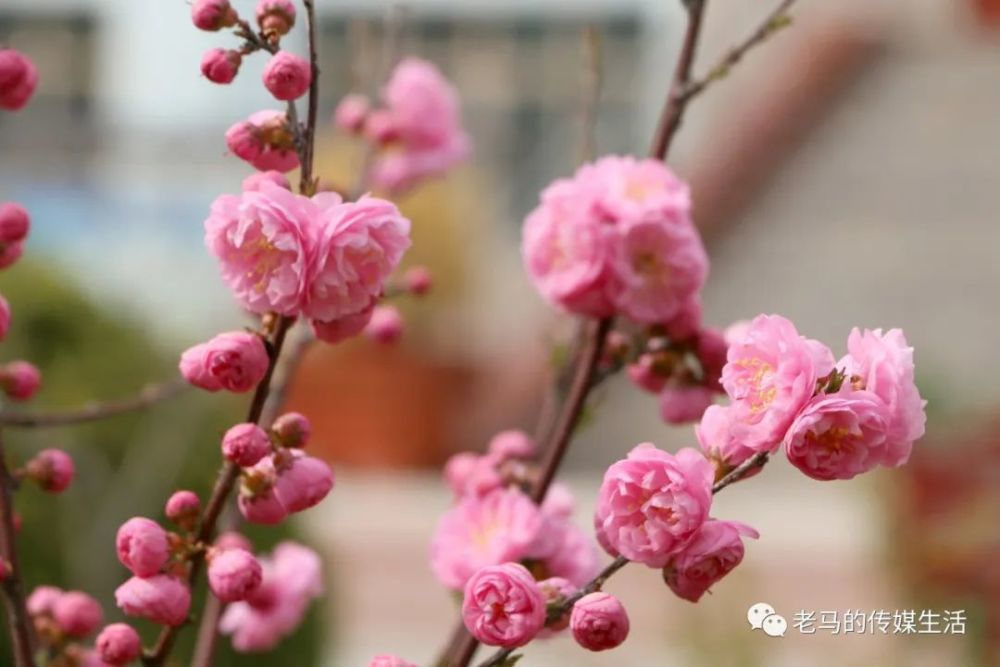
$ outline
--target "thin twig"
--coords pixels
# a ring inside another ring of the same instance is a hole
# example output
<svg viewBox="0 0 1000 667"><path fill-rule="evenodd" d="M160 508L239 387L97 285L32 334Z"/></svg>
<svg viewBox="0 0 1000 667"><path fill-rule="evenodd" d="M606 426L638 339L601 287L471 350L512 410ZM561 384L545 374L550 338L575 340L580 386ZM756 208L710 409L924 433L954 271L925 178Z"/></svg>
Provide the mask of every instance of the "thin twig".
<svg viewBox="0 0 1000 667"><path fill-rule="evenodd" d="M144 387L137 395L124 399L86 405L81 408L58 412L36 413L0 412L0 426L19 428L42 428L74 425L103 419L143 409L178 395L190 386L181 377L161 383Z"/></svg>
<svg viewBox="0 0 1000 667"><path fill-rule="evenodd" d="M600 33L595 25L587 25L582 34L583 68L582 74L581 97L580 162L584 163L596 158L596 129L602 85L602 46Z"/></svg>
<svg viewBox="0 0 1000 667"><path fill-rule="evenodd" d="M15 482L8 470L2 438L0 438L0 555L9 567L9 573L2 583L2 587L16 667L34 667L35 663L33 655L33 626L26 608L24 585L18 559L12 497Z"/></svg>
<svg viewBox="0 0 1000 667"><path fill-rule="evenodd" d="M304 142L300 181L300 193L311 195L315 193L315 185L313 173L315 144L315 135L317 122L319 98L318 91L320 71L318 65L318 59L314 0L303 0L306 13L309 50L309 58L311 70L311 80L309 90L307 117L304 135Z"/></svg>

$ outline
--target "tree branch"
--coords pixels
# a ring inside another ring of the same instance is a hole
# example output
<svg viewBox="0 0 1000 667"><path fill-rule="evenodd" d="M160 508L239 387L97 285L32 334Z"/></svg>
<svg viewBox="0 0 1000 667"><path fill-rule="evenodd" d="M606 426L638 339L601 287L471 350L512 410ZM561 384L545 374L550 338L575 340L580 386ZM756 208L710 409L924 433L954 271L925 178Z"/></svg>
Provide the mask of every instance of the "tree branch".
<svg viewBox="0 0 1000 667"><path fill-rule="evenodd" d="M24 588L17 552L12 498L15 482L7 468L6 459L2 438L0 438L0 554L10 569L9 573L2 583L3 596L9 625L16 667L34 667L33 646L34 635L32 622L27 612Z"/></svg>

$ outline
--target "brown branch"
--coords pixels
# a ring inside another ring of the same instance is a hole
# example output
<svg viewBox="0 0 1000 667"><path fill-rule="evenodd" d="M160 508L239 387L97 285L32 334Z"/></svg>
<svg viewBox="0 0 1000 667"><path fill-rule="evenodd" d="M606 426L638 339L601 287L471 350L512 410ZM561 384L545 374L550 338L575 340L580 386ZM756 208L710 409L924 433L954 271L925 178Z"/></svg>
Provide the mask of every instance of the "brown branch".
<svg viewBox="0 0 1000 667"><path fill-rule="evenodd" d="M303 194L313 195L315 191L315 185L313 173L314 164L315 136L317 122L319 98L318 91L320 71L318 65L318 59L314 0L303 0L306 12L309 50L309 58L311 70L311 79L308 96L308 106L301 163L300 190Z"/></svg>
<svg viewBox="0 0 1000 667"><path fill-rule="evenodd" d="M23 580L17 554L12 496L15 485L15 481L8 470L2 439L0 439L0 555L6 562L10 569L8 575L1 583L16 667L34 667L33 646L34 635L32 622L27 612Z"/></svg>
<svg viewBox="0 0 1000 667"><path fill-rule="evenodd" d="M0 412L0 426L19 428L42 428L74 425L103 419L147 408L157 403L172 398L190 387L181 377L158 384L145 387L136 395L125 399L86 405L81 408L61 412L37 413Z"/></svg>

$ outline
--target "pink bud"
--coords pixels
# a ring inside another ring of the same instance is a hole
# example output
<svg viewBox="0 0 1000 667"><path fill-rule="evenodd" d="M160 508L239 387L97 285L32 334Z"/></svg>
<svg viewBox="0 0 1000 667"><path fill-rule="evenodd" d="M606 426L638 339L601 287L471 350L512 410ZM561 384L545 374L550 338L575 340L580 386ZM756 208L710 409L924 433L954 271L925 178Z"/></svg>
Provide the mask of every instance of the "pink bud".
<svg viewBox="0 0 1000 667"><path fill-rule="evenodd" d="M241 513L247 521L261 525L275 525L287 518L289 512L277 497L272 489L252 494L241 492L238 497L238 506Z"/></svg>
<svg viewBox="0 0 1000 667"><path fill-rule="evenodd" d="M291 0L260 0L256 8L256 19L263 33L273 33L279 35L286 35L294 25L296 14L295 6Z"/></svg>
<svg viewBox="0 0 1000 667"><path fill-rule="evenodd" d="M668 336L674 341L682 341L687 340L695 336L701 327L702 317L702 305L699 297L695 296L685 302L676 316L664 325Z"/></svg>
<svg viewBox="0 0 1000 667"><path fill-rule="evenodd" d="M27 237L30 227L30 216L24 207L16 203L7 202L0 205L0 243L7 244L23 241Z"/></svg>
<svg viewBox="0 0 1000 667"><path fill-rule="evenodd" d="M270 439L265 431L254 423L244 423L231 427L226 433L222 442L222 453L226 459L242 467L254 466L270 452L271 448Z"/></svg>
<svg viewBox="0 0 1000 667"><path fill-rule="evenodd" d="M393 344L403 335L404 323L401 315L396 307L388 305L381 305L375 307L370 321L365 329L365 335L372 340L381 344Z"/></svg>
<svg viewBox="0 0 1000 667"><path fill-rule="evenodd" d="M636 362L628 365L626 371L629 378L636 386L646 391L653 393L657 393L663 390L667 381L667 377L658 371L656 366L655 357L650 354L642 354Z"/></svg>
<svg viewBox="0 0 1000 667"><path fill-rule="evenodd" d="M72 458L62 450L49 448L41 451L32 458L25 466L26 475L38 484L41 489L47 492L57 494L66 490L72 482L75 472L75 468Z"/></svg>
<svg viewBox="0 0 1000 667"><path fill-rule="evenodd" d="M694 422L700 420L705 411L714 401L715 392L705 387L698 385L696 386L688 386L668 387L659 396L660 413L665 422L676 425Z"/></svg>
<svg viewBox="0 0 1000 667"><path fill-rule="evenodd" d="M364 128L364 134L371 141L377 144L383 145L391 142L398 138L398 129L395 121L392 115L388 110L382 109L378 109L371 112L367 117Z"/></svg>
<svg viewBox="0 0 1000 667"><path fill-rule="evenodd" d="M486 645L513 648L525 645L533 639L544 626L546 613L545 601L537 584L525 567L516 563L506 563L501 565L483 567L470 577L464 589L462 616L465 626L474 637Z"/></svg>
<svg viewBox="0 0 1000 667"><path fill-rule="evenodd" d="M325 498L334 485L333 472L326 463L316 458L304 455L296 457L280 471L274 489L275 495L288 512L293 513L302 511L316 505Z"/></svg>
<svg viewBox="0 0 1000 667"><path fill-rule="evenodd" d="M237 13L231 6L228 0L194 0L192 7L192 21L197 28L207 31L217 31L225 27L230 27L236 24L238 17Z"/></svg>
<svg viewBox="0 0 1000 667"><path fill-rule="evenodd" d="M9 398L15 401L26 401L33 397L40 387L41 383L41 375L37 368L29 362L23 361L14 361L0 368L0 384Z"/></svg>
<svg viewBox="0 0 1000 667"><path fill-rule="evenodd" d="M11 111L18 111L26 105L34 93L38 80L38 72L33 62L20 52L12 49L0 49L0 108Z"/></svg>
<svg viewBox="0 0 1000 667"><path fill-rule="evenodd" d="M229 549L221 550L215 549L209 552L208 561L208 580L212 591L222 602L235 602L244 600L261 585L263 575L261 565L250 552L242 549Z"/></svg>
<svg viewBox="0 0 1000 667"><path fill-rule="evenodd" d="M204 53L201 63L201 72L209 81L219 84L229 84L235 79L242 61L242 56L238 51L219 48L213 48Z"/></svg>
<svg viewBox="0 0 1000 667"><path fill-rule="evenodd" d="M306 447L311 435L312 429L309 420L303 415L297 412L291 412L279 416L272 424L271 431L281 445L288 448L296 448L300 449Z"/></svg>
<svg viewBox="0 0 1000 667"><path fill-rule="evenodd" d="M191 601L190 591L187 585L178 578L161 573L147 578L133 577L118 587L115 593L116 603L125 614L147 619L155 623L174 626L182 624L187 618Z"/></svg>
<svg viewBox="0 0 1000 667"><path fill-rule="evenodd" d="M499 432L490 440L488 447L489 453L501 459L531 459L534 455L536 446L534 440L521 430L512 429Z"/></svg>
<svg viewBox="0 0 1000 667"><path fill-rule="evenodd" d="M60 595L53 603L51 609L53 618L63 631L70 636L79 638L90 634L100 625L103 619L103 613L99 604L94 598L82 592L72 591Z"/></svg>
<svg viewBox="0 0 1000 667"><path fill-rule="evenodd" d="M0 294L0 341L4 340L8 334L11 322L11 311L8 301Z"/></svg>
<svg viewBox="0 0 1000 667"><path fill-rule="evenodd" d="M171 521L189 530L197 523L200 513L201 506L199 498L194 492L187 490L180 490L173 493L169 498L165 506L165 516Z"/></svg>
<svg viewBox="0 0 1000 667"><path fill-rule="evenodd" d="M64 593L62 589L52 586L43 585L35 588L28 597L26 603L28 613L32 616L39 616L53 613L52 609L55 603Z"/></svg>
<svg viewBox="0 0 1000 667"><path fill-rule="evenodd" d="M423 266L417 266L411 268L404 273L403 282L406 290L413 295L421 296L429 292L432 286L432 276L429 270Z"/></svg>
<svg viewBox="0 0 1000 667"><path fill-rule="evenodd" d="M615 648L624 642L629 632L629 619L623 606L617 598L603 592L596 592L583 597L574 604L571 614L570 623L573 636L579 645L591 651L600 651Z"/></svg>
<svg viewBox="0 0 1000 667"><path fill-rule="evenodd" d="M181 373L192 385L211 391L225 390L240 393L253 389L265 376L270 362L268 354L263 342L259 336L244 332L231 332L218 335L206 343L192 347L183 353L179 366Z"/></svg>
<svg viewBox="0 0 1000 667"><path fill-rule="evenodd" d="M339 128L347 132L354 134L358 133L363 129L367 115L371 106L367 96L360 94L348 94L339 102L334 114L334 124Z"/></svg>
<svg viewBox="0 0 1000 667"><path fill-rule="evenodd" d="M129 625L122 623L116 623L107 626L100 632L95 641L96 652L104 663L117 667L126 665L138 658L141 652L141 640L137 632Z"/></svg>
<svg viewBox="0 0 1000 667"><path fill-rule="evenodd" d="M225 134L225 140L230 151L238 157L248 162L252 162L259 159L265 148L259 129L253 124L247 121L240 121L231 126Z"/></svg>
<svg viewBox="0 0 1000 667"><path fill-rule="evenodd" d="M277 100L288 101L295 100L303 95L308 91L312 78L312 72L310 62L288 51L279 51L267 62L263 71L263 81L266 88Z"/></svg>
<svg viewBox="0 0 1000 667"><path fill-rule="evenodd" d="M313 332L318 339L331 344L335 344L359 334L363 331L370 321L374 310L374 306L370 306L358 313L345 316L336 320L326 322L312 321Z"/></svg>
<svg viewBox="0 0 1000 667"><path fill-rule="evenodd" d="M245 192L256 191L260 191L264 183L272 183L286 190L290 190L291 186L286 176L278 171L270 170L256 173L249 176L242 181L242 190Z"/></svg>
<svg viewBox="0 0 1000 667"><path fill-rule="evenodd" d="M10 267L19 260L23 253L24 241L7 244L0 244L0 269L4 269Z"/></svg>
<svg viewBox="0 0 1000 667"><path fill-rule="evenodd" d="M170 550L166 533L160 525L148 518L136 517L127 521L119 528L116 539L116 547L119 560L126 567L139 577L147 577L157 574L169 559Z"/></svg>
<svg viewBox="0 0 1000 667"><path fill-rule="evenodd" d="M394 655L386 654L381 654L373 657L367 667L417 667L416 665Z"/></svg>
<svg viewBox="0 0 1000 667"><path fill-rule="evenodd" d="M240 533L233 531L228 531L219 535L215 541L214 546L218 549L222 550L227 549L241 549L252 552L252 544L245 536Z"/></svg>

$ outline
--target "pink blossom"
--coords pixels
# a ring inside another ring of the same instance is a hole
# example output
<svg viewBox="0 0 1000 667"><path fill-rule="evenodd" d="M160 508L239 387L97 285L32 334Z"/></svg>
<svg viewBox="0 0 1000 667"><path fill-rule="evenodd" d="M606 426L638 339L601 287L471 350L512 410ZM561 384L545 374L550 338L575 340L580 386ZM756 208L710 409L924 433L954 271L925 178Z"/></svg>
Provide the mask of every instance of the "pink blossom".
<svg viewBox="0 0 1000 667"><path fill-rule="evenodd" d="M499 472L500 459L493 455L478 455L471 452L460 452L450 457L444 466L444 479L457 498L470 494L480 496L499 488L503 485L503 480Z"/></svg>
<svg viewBox="0 0 1000 667"><path fill-rule="evenodd" d="M170 551L166 533L160 525L149 519L141 517L135 517L125 522L119 529L116 538L116 547L119 561L137 576L148 577L158 573L169 559Z"/></svg>
<svg viewBox="0 0 1000 667"><path fill-rule="evenodd" d="M33 364L25 361L13 361L0 368L0 384L8 397L14 401L27 401L35 395L41 384L41 374Z"/></svg>
<svg viewBox="0 0 1000 667"><path fill-rule="evenodd" d="M236 78L242 61L242 57L239 51L214 48L205 52L201 61L201 72L209 81L219 84L229 84Z"/></svg>
<svg viewBox="0 0 1000 667"><path fill-rule="evenodd" d="M364 123L363 132L366 138L378 145L384 145L395 141L398 137L398 131L392 113L385 109L375 109L369 113Z"/></svg>
<svg viewBox="0 0 1000 667"><path fill-rule="evenodd" d="M394 343L402 336L404 328L404 321L398 309L391 305L378 305L373 310L371 318L364 331L365 335L375 342L386 345Z"/></svg>
<svg viewBox="0 0 1000 667"><path fill-rule="evenodd" d="M0 269L5 269L11 266L17 262L23 254L24 248L24 241L6 244L0 244Z"/></svg>
<svg viewBox="0 0 1000 667"><path fill-rule="evenodd" d="M499 432L490 440L488 447L489 452L500 460L511 459L519 459L526 460L534 457L536 448L533 438L521 430L512 429Z"/></svg>
<svg viewBox="0 0 1000 667"><path fill-rule="evenodd" d="M312 72L310 62L301 57L286 51L279 51L270 58L263 69L263 82L268 91L278 100L287 101L295 100L305 94L309 89L312 78Z"/></svg>
<svg viewBox="0 0 1000 667"><path fill-rule="evenodd" d="M715 478L719 479L755 454L754 450L747 448L734 438L731 431L732 421L732 411L729 406L713 405L705 410L700 422L694 429L702 450L715 467ZM748 473L747 477L754 475L760 471L759 466Z"/></svg>
<svg viewBox="0 0 1000 667"><path fill-rule="evenodd" d="M275 110L263 110L254 113L247 120L236 123L227 130L225 137L228 148L233 154L247 162L260 171L275 170L281 172L288 172L299 166L299 159L295 147L294 131L289 127L286 113Z"/></svg>
<svg viewBox="0 0 1000 667"><path fill-rule="evenodd" d="M9 331L11 323L11 311L9 303L1 294L0 297L0 342L2 342L6 337Z"/></svg>
<svg viewBox="0 0 1000 667"><path fill-rule="evenodd" d="M241 196L223 195L214 201L209 218L205 221L206 245L219 261L223 279L243 306L252 312L261 313L273 311L290 316L296 315L302 308L310 282L309 267L312 260L312 222L319 214L319 207L310 199L269 183L261 183L258 190L244 192Z"/></svg>
<svg viewBox="0 0 1000 667"><path fill-rule="evenodd" d="M702 305L700 296L696 293L685 301L674 316L662 324L667 335L672 341L686 341L692 339L699 333L702 323Z"/></svg>
<svg viewBox="0 0 1000 667"><path fill-rule="evenodd" d="M577 174L579 180L598 192L597 208L605 216L616 221L636 221L644 219L670 226L689 226L691 203L689 188L662 161L650 158L642 159L626 156L609 155L581 167Z"/></svg>
<svg viewBox="0 0 1000 667"><path fill-rule="evenodd" d="M462 134L459 113L459 103L457 93L432 63L411 56L400 61L394 69L382 93L383 98L392 115L399 138L409 149L436 148L450 143L457 134Z"/></svg>
<svg viewBox="0 0 1000 667"><path fill-rule="evenodd" d="M664 580L674 593L685 600L697 602L708 589L736 567L743 560L744 552L742 537L759 538L759 533L754 529L740 522L711 520L706 521L687 545L668 562L663 571Z"/></svg>
<svg viewBox="0 0 1000 667"><path fill-rule="evenodd" d="M231 427L225 434L222 441L222 453L226 459L242 467L248 467L254 465L271 452L271 442L268 433L254 423L242 423Z"/></svg>
<svg viewBox="0 0 1000 667"><path fill-rule="evenodd" d="M122 623L116 623L107 626L101 631L95 642L96 651L102 661L108 665L119 666L127 665L138 658L141 652L141 640L137 632L129 625Z"/></svg>
<svg viewBox="0 0 1000 667"><path fill-rule="evenodd" d="M193 24L198 28L205 31L217 31L225 27L232 27L238 19L237 13L230 5L229 0L194 0L191 11Z"/></svg>
<svg viewBox="0 0 1000 667"><path fill-rule="evenodd" d="M11 202L0 203L0 243L9 244L23 241L28 235L30 228L30 217L26 209L19 204Z"/></svg>
<svg viewBox="0 0 1000 667"><path fill-rule="evenodd" d="M821 343L800 336L791 321L776 315L760 315L752 321L743 338L732 343L728 349L727 363L722 372L722 383L732 402L733 435L745 446L756 451L773 451L781 442L793 419L813 394L817 380L833 370L832 353Z"/></svg>
<svg viewBox="0 0 1000 667"><path fill-rule="evenodd" d="M486 645L513 648L525 645L533 639L544 626L546 614L546 604L538 585L525 567L515 562L480 568L469 579L464 589L462 615L465 626L474 637Z"/></svg>
<svg viewBox="0 0 1000 667"><path fill-rule="evenodd" d="M570 619L570 626L574 638L580 646L591 651L601 651L614 648L622 644L628 636L630 626L628 616L621 602L615 597L603 592L595 592L584 596L574 604Z"/></svg>
<svg viewBox="0 0 1000 667"><path fill-rule="evenodd" d="M11 49L0 49L0 108L10 111L18 111L26 105L33 95L38 82L38 72L32 60L17 50Z"/></svg>
<svg viewBox="0 0 1000 667"><path fill-rule="evenodd" d="M64 593L62 589L52 586L42 585L33 589L26 601L26 605L28 612L31 616L38 616L51 614L54 604Z"/></svg>
<svg viewBox="0 0 1000 667"><path fill-rule="evenodd" d="M312 507L320 502L328 495L334 484L334 477L330 466L320 459L304 455L289 456L278 468L278 474L273 493L289 513L296 513Z"/></svg>
<svg viewBox="0 0 1000 667"><path fill-rule="evenodd" d="M340 318L325 322L319 321L312 321L312 327L313 333L318 339L331 344L335 344L359 334L366 328L372 317L375 306L374 298L369 306L356 314L346 315Z"/></svg>
<svg viewBox="0 0 1000 667"><path fill-rule="evenodd" d="M169 498L165 506L165 516L171 521L190 530L193 528L199 517L201 506L200 500L194 492L187 490L180 490L173 493Z"/></svg>
<svg viewBox="0 0 1000 667"><path fill-rule="evenodd" d="M481 568L511 561L517 561L526 556L536 542L544 520L537 506L521 490L499 488L483 496L467 495L441 517L432 539L430 553L431 567L439 581L448 588L461 589L472 574Z"/></svg>
<svg viewBox="0 0 1000 667"><path fill-rule="evenodd" d="M262 557L258 560L262 567L263 576L261 584L247 600L230 604L221 618L219 629L223 634L232 635L233 646L238 652L268 651L298 627L307 611L309 603L322 593L322 564L318 555L306 547L290 542L283 542L276 547L270 558Z"/></svg>
<svg viewBox="0 0 1000 667"><path fill-rule="evenodd" d="M712 467L700 452L686 447L673 455L658 449L648 442L635 447L626 458L611 465L605 474L599 493L596 520L600 532L613 550L633 561L659 568L692 536L706 519L711 503Z"/></svg>
<svg viewBox="0 0 1000 667"><path fill-rule="evenodd" d="M278 171L270 170L255 173L245 178L242 182L241 187L242 191L260 191L264 183L270 183L286 190L291 190L291 186L287 177L282 173Z"/></svg>
<svg viewBox="0 0 1000 667"><path fill-rule="evenodd" d="M184 352L180 361L179 367L184 378L193 385L211 391L226 390L239 393L251 390L262 380L267 371L270 361L265 347L259 336L245 332L231 332L218 335L206 343L195 346Z"/></svg>
<svg viewBox="0 0 1000 667"><path fill-rule="evenodd" d="M429 269L424 266L414 266L407 270L403 276L403 282L405 290L409 293L416 296L423 296L429 292L433 283L433 278Z"/></svg>
<svg viewBox="0 0 1000 667"><path fill-rule="evenodd" d="M671 371L667 368L661 368L656 355L644 352L635 362L628 365L625 370L628 377L637 387L651 393L658 393L664 390Z"/></svg>
<svg viewBox="0 0 1000 667"><path fill-rule="evenodd" d="M365 95L359 94L348 94L338 104L334 113L334 125L344 131L354 134L359 133L364 127L367 116L371 108L371 103Z"/></svg>
<svg viewBox="0 0 1000 667"><path fill-rule="evenodd" d="M249 551L237 548L220 550L216 548L208 553L208 581L213 594L224 602L234 602L247 599L261 584L263 574L261 565Z"/></svg>
<svg viewBox="0 0 1000 667"><path fill-rule="evenodd" d="M839 365L844 367L850 383L856 388L865 389L879 397L885 404L889 412L885 448L879 463L889 467L900 466L908 461L914 442L924 435L926 418L925 409L926 402L921 397L914 381L913 348L909 346L901 329L892 329L883 334L880 329L859 331L856 327L850 334L848 340L848 355L841 360Z"/></svg>
<svg viewBox="0 0 1000 667"><path fill-rule="evenodd" d="M158 574L148 578L133 577L117 588L115 595L117 606L127 615L141 617L158 624L175 626L184 623L187 618L191 601L190 590L184 582L172 575Z"/></svg>
<svg viewBox="0 0 1000 667"><path fill-rule="evenodd" d="M893 457L887 438L892 415L884 402L872 392L861 390L849 390L831 395L821 394L808 403L800 412L785 436L785 450L790 462L810 477L821 480L850 479Z"/></svg>
<svg viewBox="0 0 1000 667"><path fill-rule="evenodd" d="M410 223L391 202L365 195L356 202L348 202L326 210L321 220L316 260L305 312L309 317L322 322L330 322L346 316L363 312L382 294L385 282L411 244L410 237Z"/></svg>
<svg viewBox="0 0 1000 667"><path fill-rule="evenodd" d="M289 412L279 416L272 424L270 431L280 444L285 447L301 449L306 447L310 439L312 431L311 424L307 417L297 412Z"/></svg>
<svg viewBox="0 0 1000 667"><path fill-rule="evenodd" d="M259 0L255 12L256 19L262 31L266 33L273 33L280 36L288 33L294 25L296 16L296 9L292 0Z"/></svg>
<svg viewBox="0 0 1000 667"><path fill-rule="evenodd" d="M371 178L376 187L394 193L405 191L421 181L444 173L454 165L467 157L471 151L471 146L467 137L463 134L438 147L385 153L378 158L373 166Z"/></svg>
<svg viewBox="0 0 1000 667"><path fill-rule="evenodd" d="M43 491L56 494L61 493L69 487L75 475L75 466L72 458L64 451L52 448L48 448L40 451L24 466L29 478L36 482Z"/></svg>
<svg viewBox="0 0 1000 667"><path fill-rule="evenodd" d="M659 403L660 415L666 423L677 425L697 421L701 418L707 408L714 404L715 392L703 386L697 385L674 385L666 388L659 394Z"/></svg>
<svg viewBox="0 0 1000 667"><path fill-rule="evenodd" d="M394 655L386 654L381 654L373 657L371 661L369 662L368 667L416 667L418 666Z"/></svg>
<svg viewBox="0 0 1000 667"><path fill-rule="evenodd" d="M557 537L555 549L542 561L543 568L549 575L566 579L577 586L583 586L597 574L600 568L597 551L594 543L587 532L566 518L549 524Z"/></svg>
<svg viewBox="0 0 1000 667"><path fill-rule="evenodd" d="M87 636L96 630L100 625L103 619L103 612L98 602L92 597L82 592L72 591L61 594L53 603L51 609L52 616L61 629L69 636L78 638Z"/></svg>

